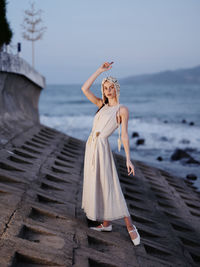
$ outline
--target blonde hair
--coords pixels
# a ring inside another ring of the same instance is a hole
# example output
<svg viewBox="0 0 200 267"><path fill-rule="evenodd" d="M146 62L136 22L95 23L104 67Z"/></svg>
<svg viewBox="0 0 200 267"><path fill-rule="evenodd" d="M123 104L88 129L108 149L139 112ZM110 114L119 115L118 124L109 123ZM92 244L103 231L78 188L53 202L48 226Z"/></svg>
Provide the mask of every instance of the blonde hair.
<svg viewBox="0 0 200 267"><path fill-rule="evenodd" d="M114 84L115 90L116 88L116 94L118 105L118 111L119 109L119 105L120 105L119 101L120 91L120 85L118 81L115 77L109 76L107 77L106 77L102 80L101 85L101 90L103 103L105 104L105 100L106 100L103 90L104 89L103 87L105 82L108 81ZM118 151L122 150L121 149L121 134L120 129L121 125L119 121L118 123Z"/></svg>

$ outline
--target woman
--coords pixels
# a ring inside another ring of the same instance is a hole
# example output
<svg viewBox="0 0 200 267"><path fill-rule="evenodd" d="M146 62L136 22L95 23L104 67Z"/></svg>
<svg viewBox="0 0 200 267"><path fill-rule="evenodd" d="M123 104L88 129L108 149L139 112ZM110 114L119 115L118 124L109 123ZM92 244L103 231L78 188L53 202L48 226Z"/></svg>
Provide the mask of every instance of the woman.
<svg viewBox="0 0 200 267"><path fill-rule="evenodd" d="M129 143L128 132L127 133L129 113L128 108L120 104L119 103L119 84L117 80L110 76L103 79L101 88L102 94L102 99L95 96L90 90L91 85L100 74L112 68L112 63L104 62L97 70L83 85L81 88L86 97L99 108L94 118L92 131L86 143L84 163L84 175L82 201L82 208L85 212L87 217L91 220L103 220L103 223L96 227L90 227L91 229L99 231L112 231L112 225L110 221L115 219L124 218L127 228L134 245L138 245L140 242L140 236L135 225L132 224L131 218L121 188L111 149L110 148L108 138L118 127L119 132L118 147L120 151L121 140L122 140L126 155L126 164L128 172L128 175L135 174L133 165L130 159ZM122 130L121 139L120 138L120 123Z"/></svg>

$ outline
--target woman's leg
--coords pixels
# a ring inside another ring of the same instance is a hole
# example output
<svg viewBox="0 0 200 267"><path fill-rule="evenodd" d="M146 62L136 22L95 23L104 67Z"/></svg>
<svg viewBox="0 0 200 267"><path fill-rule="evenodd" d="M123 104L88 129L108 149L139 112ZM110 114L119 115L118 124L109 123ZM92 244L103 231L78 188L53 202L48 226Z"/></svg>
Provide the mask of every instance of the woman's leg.
<svg viewBox="0 0 200 267"><path fill-rule="evenodd" d="M133 230L134 230L134 227L132 225L132 221L130 216L126 217L124 217L124 218L127 228L128 231ZM131 239L133 239L137 238L137 234L135 230L134 232L131 232L129 233L131 237Z"/></svg>
<svg viewBox="0 0 200 267"><path fill-rule="evenodd" d="M112 223L110 221L106 220L103 221L103 226L106 227L110 225ZM96 227L101 228L103 227L100 225Z"/></svg>
<svg viewBox="0 0 200 267"><path fill-rule="evenodd" d="M106 227L110 225L111 224L110 221L106 220L103 221L103 226Z"/></svg>

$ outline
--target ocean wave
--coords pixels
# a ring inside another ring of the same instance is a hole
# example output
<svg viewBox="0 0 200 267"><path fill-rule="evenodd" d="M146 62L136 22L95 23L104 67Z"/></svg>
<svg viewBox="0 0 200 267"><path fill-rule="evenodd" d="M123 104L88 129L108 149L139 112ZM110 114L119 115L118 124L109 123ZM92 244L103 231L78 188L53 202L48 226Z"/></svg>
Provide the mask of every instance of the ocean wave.
<svg viewBox="0 0 200 267"><path fill-rule="evenodd" d="M150 149L173 150L178 147L183 149L189 147L200 151L200 127L194 125L190 126L186 124L178 123L165 123L156 118L149 119L137 118L129 119L128 131L130 140L130 147L133 148L138 147L142 147L142 149ZM92 128L93 120L93 116L80 115L78 116L57 116L41 115L40 118L41 123L54 128L62 132L80 139L86 140ZM116 142L117 131L115 131L111 137L109 138L115 149L116 147L115 140ZM136 143L139 138L145 139L144 145L137 146ZM137 132L140 136L136 138L132 138L132 132Z"/></svg>

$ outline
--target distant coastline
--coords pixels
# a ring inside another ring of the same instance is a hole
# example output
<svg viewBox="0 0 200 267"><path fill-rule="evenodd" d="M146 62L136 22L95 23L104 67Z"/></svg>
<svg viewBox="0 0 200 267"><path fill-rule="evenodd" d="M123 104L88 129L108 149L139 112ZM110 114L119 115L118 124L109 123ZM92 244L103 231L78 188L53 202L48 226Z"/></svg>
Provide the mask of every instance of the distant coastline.
<svg viewBox="0 0 200 267"><path fill-rule="evenodd" d="M192 68L186 68L182 69L161 71L161 72L149 74L134 75L122 78L119 79L120 83L123 84L163 84L161 85L168 84L166 85L173 84L200 84L200 65L197 66Z"/></svg>

